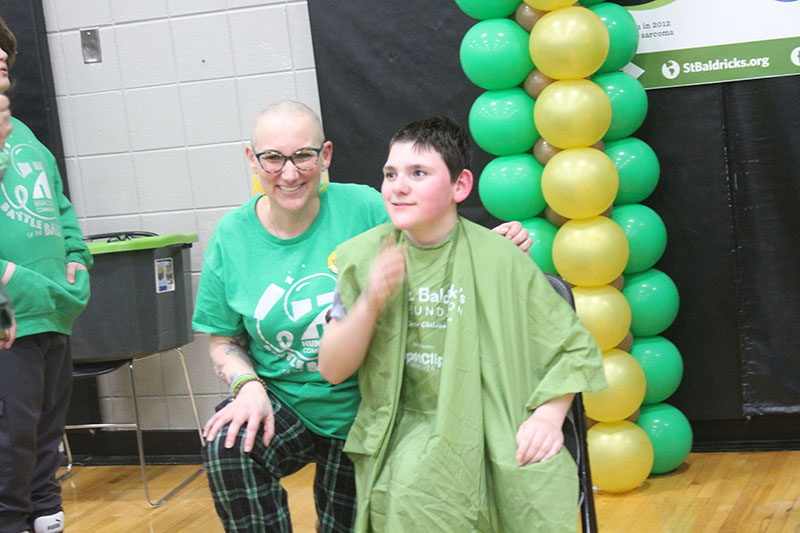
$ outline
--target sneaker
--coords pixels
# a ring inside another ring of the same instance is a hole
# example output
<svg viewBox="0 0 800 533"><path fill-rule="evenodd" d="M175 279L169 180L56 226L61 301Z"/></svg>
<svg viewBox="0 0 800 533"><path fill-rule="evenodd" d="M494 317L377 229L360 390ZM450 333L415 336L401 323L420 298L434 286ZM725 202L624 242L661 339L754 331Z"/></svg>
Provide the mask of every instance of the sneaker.
<svg viewBox="0 0 800 533"><path fill-rule="evenodd" d="M50 515L41 516L35 519L33 525L33 529L34 533L60 533L64 531L64 511L60 511Z"/></svg>

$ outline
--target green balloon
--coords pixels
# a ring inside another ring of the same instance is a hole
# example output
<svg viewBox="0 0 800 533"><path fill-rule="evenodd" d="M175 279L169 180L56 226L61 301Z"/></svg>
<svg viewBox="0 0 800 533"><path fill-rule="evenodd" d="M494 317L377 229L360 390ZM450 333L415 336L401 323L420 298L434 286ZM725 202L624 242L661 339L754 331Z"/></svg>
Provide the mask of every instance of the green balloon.
<svg viewBox="0 0 800 533"><path fill-rule="evenodd" d="M501 18L509 15L514 12L519 5L519 0L454 0L461 10L470 17L478 19Z"/></svg>
<svg viewBox="0 0 800 533"><path fill-rule="evenodd" d="M691 425L683 413L669 404L659 403L655 404L642 406L639 418L636 423L649 437L653 446L654 454L654 462L651 473L658 474L669 472L675 469L684 462L691 450L693 435Z"/></svg>
<svg viewBox="0 0 800 533"><path fill-rule="evenodd" d="M606 142L604 151L614 163L619 175L619 189L614 204L618 205L641 202L649 196L656 188L660 173L660 166L656 154L648 144L634 137L627 137L620 139Z"/></svg>
<svg viewBox="0 0 800 533"><path fill-rule="evenodd" d="M677 316L679 305L679 297L677 288L672 280L664 273L656 269L652 268L646 271L626 276L622 292L631 307L632 320L630 329L634 337L651 336L660 334L672 324Z"/></svg>
<svg viewBox="0 0 800 533"><path fill-rule="evenodd" d="M529 232L529 236L532 240L532 244L529 249L531 257L540 269L544 272L556 275L558 274L553 262L552 251L553 242L558 229L544 218L536 217L521 222L523 227Z"/></svg>
<svg viewBox="0 0 800 533"><path fill-rule="evenodd" d="M580 5L587 7L598 4L606 0L579 0Z"/></svg>
<svg viewBox="0 0 800 533"><path fill-rule="evenodd" d="M680 353L673 343L661 336L636 338L629 353L641 364L646 377L646 391L643 404L651 404L661 402L670 397L677 389L683 376L684 367L682 358Z"/></svg>
<svg viewBox="0 0 800 533"><path fill-rule="evenodd" d="M654 266L664 253L666 247L667 237L666 227L657 213L649 207L639 204L629 204L616 207L612 210L611 217L625 232L629 245L629 258L623 273L630 274L644 271Z"/></svg>
<svg viewBox="0 0 800 533"><path fill-rule="evenodd" d="M516 154L530 151L539 136L534 123L533 113L535 102L521 87L501 90L485 92L476 99L469 112L469 128L476 143L480 148L493 155L500 156Z"/></svg>
<svg viewBox="0 0 800 533"><path fill-rule="evenodd" d="M467 31L462 41L460 49L460 59L464 74L476 85L487 90L496 90L514 87L522 83L534 68L529 49L529 34L518 24L510 19L496 18L479 22Z"/></svg>
<svg viewBox="0 0 800 533"><path fill-rule="evenodd" d="M639 33L636 21L626 8L614 3L605 2L592 5L589 9L599 16L606 26L609 33L609 40L610 44L607 58L598 70L598 73L606 73L620 70L632 60L638 47Z"/></svg>
<svg viewBox="0 0 800 533"><path fill-rule="evenodd" d="M604 89L611 103L612 111L611 123L607 132L603 138L605 140L614 140L629 136L641 126L646 116L648 107L647 95L641 83L625 72L612 72L593 76L591 80Z"/></svg>
<svg viewBox="0 0 800 533"><path fill-rule="evenodd" d="M496 158L488 163L479 177L478 188L480 198L487 211L495 217L505 221L514 220L524 220L534 217L544 209L545 202L541 189L541 181L543 166L535 160L532 154L518 154Z"/></svg>

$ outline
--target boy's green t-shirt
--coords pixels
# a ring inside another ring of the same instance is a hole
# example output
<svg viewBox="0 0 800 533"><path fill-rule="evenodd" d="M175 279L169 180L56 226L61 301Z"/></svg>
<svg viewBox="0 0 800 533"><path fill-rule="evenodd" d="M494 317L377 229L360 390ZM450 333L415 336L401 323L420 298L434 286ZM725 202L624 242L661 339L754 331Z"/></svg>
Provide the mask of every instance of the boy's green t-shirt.
<svg viewBox="0 0 800 533"><path fill-rule="evenodd" d="M374 189L363 185L330 183L321 195L320 212L310 227L300 236L289 239L279 239L265 230L255 214L256 198L224 216L215 229L206 252L193 316L193 329L207 333L226 336L248 335L249 351L256 371L267 382L268 388L295 412L311 430L319 434L344 439L355 415L360 399L355 376L338 385L331 385L318 372L318 348L325 324L325 315L332 302L336 283L336 273L332 255L338 244L386 221L387 217L381 197Z"/></svg>
<svg viewBox="0 0 800 533"><path fill-rule="evenodd" d="M453 231L447 238L436 245L420 247L408 243L407 278L409 306L404 371L399 404L400 408L425 413L435 413L444 351L445 333L449 323L456 319L460 309L459 294L452 285L453 261ZM406 239L403 234L401 242Z"/></svg>

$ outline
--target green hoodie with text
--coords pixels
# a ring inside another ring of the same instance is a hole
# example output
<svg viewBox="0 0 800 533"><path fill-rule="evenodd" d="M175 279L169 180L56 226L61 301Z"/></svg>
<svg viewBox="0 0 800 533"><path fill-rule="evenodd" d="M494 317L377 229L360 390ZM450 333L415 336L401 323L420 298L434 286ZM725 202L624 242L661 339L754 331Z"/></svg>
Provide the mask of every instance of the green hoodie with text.
<svg viewBox="0 0 800 533"><path fill-rule="evenodd" d="M63 193L63 186L55 158L26 125L12 117L13 133L8 137L5 147L10 156L10 165L0 185L0 276L10 261L17 266L6 286L13 307L18 328L17 337L46 332L70 334L73 322L86 305L90 295L88 271L77 271L74 285L66 280L66 264L73 260L88 267L92 266L92 256L84 242L72 205Z"/></svg>

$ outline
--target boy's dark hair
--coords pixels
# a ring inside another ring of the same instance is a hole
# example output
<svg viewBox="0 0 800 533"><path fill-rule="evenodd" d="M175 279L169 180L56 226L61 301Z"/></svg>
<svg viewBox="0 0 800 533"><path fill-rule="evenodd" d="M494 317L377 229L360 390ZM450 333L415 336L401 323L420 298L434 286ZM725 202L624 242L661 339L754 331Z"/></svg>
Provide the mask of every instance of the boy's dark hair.
<svg viewBox="0 0 800 533"><path fill-rule="evenodd" d="M17 45L17 41L14 35L8 27L3 18L0 16L0 47L8 56L6 63L9 69L13 66L16 57Z"/></svg>
<svg viewBox="0 0 800 533"><path fill-rule="evenodd" d="M448 168L452 181L456 180L462 170L469 169L471 162L471 148L468 135L464 128L451 118L444 116L434 116L409 123L394 134L389 144L390 149L397 142L411 142L416 149L432 149L441 156Z"/></svg>

